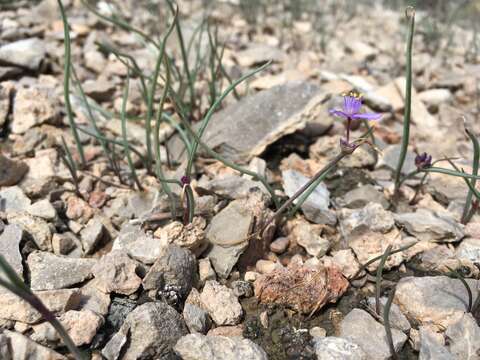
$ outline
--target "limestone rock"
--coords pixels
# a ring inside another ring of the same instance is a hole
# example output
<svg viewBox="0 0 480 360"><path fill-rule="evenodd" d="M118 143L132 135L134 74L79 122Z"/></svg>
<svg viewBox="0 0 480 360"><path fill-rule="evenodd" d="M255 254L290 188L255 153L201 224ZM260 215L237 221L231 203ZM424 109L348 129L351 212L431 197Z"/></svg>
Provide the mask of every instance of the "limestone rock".
<svg viewBox="0 0 480 360"><path fill-rule="evenodd" d="M211 280L206 282L203 290L200 296L201 300L214 322L218 325L234 325L239 323L243 314L243 310L232 290L223 285L222 285L215 281Z"/></svg>
<svg viewBox="0 0 480 360"><path fill-rule="evenodd" d="M96 264L97 260L91 259L70 258L41 251L34 251L28 256L27 261L31 274L31 288L34 290L49 290L65 288L82 282L92 277L93 266Z"/></svg>
<svg viewBox="0 0 480 360"><path fill-rule="evenodd" d="M177 354L184 360L234 360L238 359L253 360L268 360L267 354L257 345L250 340L237 337L213 336L206 336L198 334L189 334L179 339L174 349Z"/></svg>

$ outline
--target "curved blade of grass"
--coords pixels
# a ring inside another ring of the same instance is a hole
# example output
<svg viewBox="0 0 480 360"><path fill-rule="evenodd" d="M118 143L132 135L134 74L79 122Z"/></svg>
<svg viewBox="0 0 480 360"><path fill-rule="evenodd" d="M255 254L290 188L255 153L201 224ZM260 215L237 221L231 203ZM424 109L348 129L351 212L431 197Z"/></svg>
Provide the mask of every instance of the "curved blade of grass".
<svg viewBox="0 0 480 360"><path fill-rule="evenodd" d="M124 148L131 174L134 181L140 191L143 191L143 188L138 178L136 171L130 152L130 147L128 146L127 129L126 110L126 106L129 94L130 70L128 70L127 75L122 101L121 117L122 133Z"/></svg>
<svg viewBox="0 0 480 360"><path fill-rule="evenodd" d="M468 306L467 308L468 312L472 312L473 295L471 290L468 284L463 276L457 271L447 266L446 266L450 273L446 275L456 278L461 281L465 288L467 292L468 298Z"/></svg>
<svg viewBox="0 0 480 360"><path fill-rule="evenodd" d="M65 11L63 4L61 0L57 0L61 15L64 29L64 49L65 53L64 66L64 82L63 86L64 90L64 98L66 111L71 130L75 141L78 153L80 157L81 167L84 167L86 163L85 157L83 149L75 123L73 112L70 100L70 87L71 65L71 44L69 30L69 26Z"/></svg>
<svg viewBox="0 0 480 360"><path fill-rule="evenodd" d="M184 39L179 19L176 19L175 26L179 42L183 63L183 67L186 75L190 93L190 107L192 110L195 106L195 99L194 82L191 76L189 66L188 60L188 56L186 51ZM171 0L167 0L167 3L172 13L176 13L175 12L174 6ZM178 12L178 6L177 9Z"/></svg>
<svg viewBox="0 0 480 360"><path fill-rule="evenodd" d="M423 169L420 171L425 172L440 173L457 177L460 177L468 179L473 179L477 180L480 179L480 176L476 175L468 174L464 172L459 172L448 169L435 167L431 167L429 168Z"/></svg>
<svg viewBox="0 0 480 360"><path fill-rule="evenodd" d="M262 176L252 171L245 169L229 160L217 153L204 143L190 125L183 117L179 117L183 125L189 134L195 141L198 145L202 147L206 153L217 160L221 162L226 166L231 168L243 174L248 175L252 177L254 181L260 181L269 193L277 209L280 205L279 201L273 189L269 184L267 180ZM164 116L168 116L165 113Z"/></svg>
<svg viewBox="0 0 480 360"><path fill-rule="evenodd" d="M93 133L90 131L86 129L80 127L76 127L79 131L84 133L95 138L100 139L109 143L116 144L116 145L125 146L123 139L121 140L108 138L102 135ZM134 147L130 144L126 144L127 147L139 157L143 164L146 165L146 160L140 151L139 151Z"/></svg>
<svg viewBox="0 0 480 360"><path fill-rule="evenodd" d="M472 142L473 150L474 154L472 166L472 175L478 175L479 164L480 154L480 146L478 140L471 130L465 125L465 130L468 136ZM461 220L462 224L466 224L470 220L469 215L472 202L473 193L471 189L473 187L474 189L477 181L473 179L470 181L471 187L469 185L469 191L467 195L465 204Z"/></svg>
<svg viewBox="0 0 480 360"><path fill-rule="evenodd" d="M166 80L165 85L157 111L155 124L154 135L154 143L156 162L155 160L156 168L156 173L157 177L161 183L163 189L169 198L171 210L172 218L176 218L176 203L171 190L168 183L162 181L165 177L162 168L161 156L160 147L160 138L159 140L160 127L162 120L163 109L166 98L168 94L168 90L170 86L170 68L167 56L165 58Z"/></svg>
<svg viewBox="0 0 480 360"><path fill-rule="evenodd" d="M169 37L176 25L178 18L178 6L176 10L172 4L171 9L173 15L174 15L172 23L167 30L159 49L157 58L148 94L147 105L147 112L145 122L146 139L147 155L147 161L148 167L146 168L150 171L151 170L152 158L151 131L151 122L153 117L154 109L154 103L155 93L161 65L163 61L165 53L166 43Z"/></svg>
<svg viewBox="0 0 480 360"><path fill-rule="evenodd" d="M62 144L65 154L60 153L61 158L64 163L68 169L70 173L75 187L75 191L78 196L82 198L82 196L79 187L79 182L76 164L69 149L63 136L61 138Z"/></svg>
<svg viewBox="0 0 480 360"><path fill-rule="evenodd" d="M19 277L4 258L3 255L0 255L0 268L7 277L9 281L0 278L0 285L27 302L42 315L43 318L51 324L58 333L69 350L76 360L84 360L86 359L78 349L70 337L68 333L52 312L50 312L37 296L31 292L31 291Z"/></svg>
<svg viewBox="0 0 480 360"><path fill-rule="evenodd" d="M381 312L380 303L381 288L381 284L384 266L385 266L387 260L391 253L392 245L389 245L382 256L376 273L376 282L375 303L375 310L377 315L380 316Z"/></svg>
<svg viewBox="0 0 480 360"><path fill-rule="evenodd" d="M384 326L386 334L387 341L389 346L391 356L394 360L398 359L398 356L395 350L392 334L390 323L390 318L389 320L391 306L393 301L396 289L395 287L390 294L385 305L383 313Z"/></svg>
<svg viewBox="0 0 480 360"><path fill-rule="evenodd" d="M409 141L411 114L411 104L412 82L412 53L415 18L415 9L412 7L407 7L406 12L407 19L409 19L409 28L407 38L406 61L406 79L405 102L403 124L403 129L401 150L396 170L395 181L395 193L397 192L400 184L401 176L401 171L404 164L408 147Z"/></svg>
<svg viewBox="0 0 480 360"><path fill-rule="evenodd" d="M223 100L234 88L247 79L251 77L257 73L263 70L270 65L270 61L262 66L248 73L232 83L221 95L210 108L201 123L198 133L198 138L201 139L206 128L213 114L217 109ZM193 147L191 156L188 161L187 166L185 173L186 176L191 177L192 171L193 163L198 147L199 143L196 137L193 143Z"/></svg>
<svg viewBox="0 0 480 360"><path fill-rule="evenodd" d="M357 279L358 275L370 265L375 262L381 259L383 255L383 254L373 258L362 265L360 267L358 271L352 276L351 281L353 281ZM413 242L390 252L390 256L396 253L404 251L417 244L417 242Z"/></svg>

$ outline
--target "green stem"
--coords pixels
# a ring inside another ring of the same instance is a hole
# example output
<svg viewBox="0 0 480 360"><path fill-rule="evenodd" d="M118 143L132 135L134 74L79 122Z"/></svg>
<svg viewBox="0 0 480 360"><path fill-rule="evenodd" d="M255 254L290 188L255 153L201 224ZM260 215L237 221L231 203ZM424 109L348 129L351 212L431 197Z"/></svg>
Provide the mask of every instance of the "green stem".
<svg viewBox="0 0 480 360"><path fill-rule="evenodd" d="M70 351L76 360L83 360L85 359L72 340L67 332L58 320L49 309L48 310L41 301L22 281L1 254L0 257L0 267L7 277L9 281L0 278L0 285L27 302L42 315L44 319L52 325L58 333L67 347Z"/></svg>
<svg viewBox="0 0 480 360"><path fill-rule="evenodd" d="M130 152L130 148L128 145L126 118L126 106L128 98L129 92L130 70L127 71L127 76L122 102L121 117L122 133L124 148L131 173L133 179L136 184L138 189L142 192L143 188L137 176L135 166L132 159Z"/></svg>
<svg viewBox="0 0 480 360"><path fill-rule="evenodd" d="M395 177L395 189L394 191L396 194L401 183L401 173L405 160L407 152L409 141L411 114L411 104L412 82L412 53L415 17L415 9L412 7L407 7L406 15L409 20L409 29L407 37L406 64L406 78L405 101L403 124L403 131L401 149Z"/></svg>
<svg viewBox="0 0 480 360"><path fill-rule="evenodd" d="M386 332L387 341L389 346L390 352L392 359L397 360L398 356L395 350L389 318L390 314L391 305L392 305L396 289L394 288L390 294L387 300L386 304L384 308L384 312L383 316L385 332Z"/></svg>
<svg viewBox="0 0 480 360"><path fill-rule="evenodd" d="M377 315L380 316L381 310L380 306L381 284L383 272L384 267L387 260L390 255L392 247L392 245L389 245L386 249L382 257L379 265L377 269L376 278L376 282L375 303L375 310Z"/></svg>
<svg viewBox="0 0 480 360"><path fill-rule="evenodd" d="M65 41L64 49L65 53L64 70L64 99L65 103L66 111L72 134L76 143L77 150L79 154L82 168L85 167L86 162L82 144L74 121L73 112L70 100L70 87L71 65L71 44L69 32L69 26L64 7L61 0L57 0L61 15L63 23L64 31L64 43Z"/></svg>
<svg viewBox="0 0 480 360"><path fill-rule="evenodd" d="M472 168L472 175L478 175L480 152L480 146L478 141L476 137L470 129L465 125L465 130L472 142L474 153ZM467 195L465 204L461 220L462 224L465 224L470 220L468 219L472 202L473 193L469 186L469 191ZM475 188L476 180L472 179L470 182L472 188ZM472 214L473 216L473 211Z"/></svg>
<svg viewBox="0 0 480 360"><path fill-rule="evenodd" d="M234 88L247 79L251 77L255 74L263 70L270 65L270 61L262 66L248 73L232 83L221 95L210 108L201 123L199 128L198 135L193 142L192 154L188 161L185 173L186 176L191 177L194 159L198 148L199 142L196 138L201 139L206 128L213 114L223 100Z"/></svg>

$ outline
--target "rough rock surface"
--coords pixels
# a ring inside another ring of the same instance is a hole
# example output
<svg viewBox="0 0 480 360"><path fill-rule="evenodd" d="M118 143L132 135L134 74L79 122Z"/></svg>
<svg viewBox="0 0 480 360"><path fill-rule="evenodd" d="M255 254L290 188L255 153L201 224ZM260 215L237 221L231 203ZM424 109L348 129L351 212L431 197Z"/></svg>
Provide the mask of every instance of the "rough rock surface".
<svg viewBox="0 0 480 360"><path fill-rule="evenodd" d="M107 343L106 348L110 351L116 348L117 352L124 351L123 359L145 359L149 358L170 359L174 359L173 348L178 340L188 332L184 322L180 315L172 308L168 305L162 302L150 302L139 306L129 313L124 323L118 333ZM128 345L126 340L122 342L122 338L127 337L128 332ZM102 352L104 356L109 354L112 352ZM107 356L107 360L113 357Z"/></svg>
<svg viewBox="0 0 480 360"><path fill-rule="evenodd" d="M461 281L444 276L437 276L435 277L428 276L424 277L406 277L401 279L398 283L394 301L398 304L403 313L409 318L413 319L423 324L434 324L446 327L459 321L467 309L468 299L467 292ZM466 279L473 293L473 298L477 298L479 291L479 280Z"/></svg>
<svg viewBox="0 0 480 360"><path fill-rule="evenodd" d="M65 256L55 255L47 252L35 251L28 256L27 261L31 274L31 288L34 290L43 290L62 289L82 282L92 277L93 266L96 264L97 260L91 259L69 258Z"/></svg>
<svg viewBox="0 0 480 360"><path fill-rule="evenodd" d="M275 270L258 278L255 282L255 295L262 303L271 304L277 304L290 307L297 311L308 314L318 310L328 303L335 302L341 297L348 287L348 282L343 276L338 268L334 267L322 267L315 269L302 266L294 266L290 268L283 268Z"/></svg>
<svg viewBox="0 0 480 360"><path fill-rule="evenodd" d="M201 301L213 320L218 325L235 325L239 323L243 314L243 310L238 300L233 291L225 286L215 281L211 280L206 282L203 290L200 296Z"/></svg>
<svg viewBox="0 0 480 360"><path fill-rule="evenodd" d="M198 334L189 334L179 339L174 348L175 352L184 360L234 360L238 359L253 360L268 360L267 354L257 345L248 339L243 339L239 337L211 336L206 336Z"/></svg>
<svg viewBox="0 0 480 360"><path fill-rule="evenodd" d="M368 359L377 360L386 360L390 358L390 350L388 345L384 326L375 321L367 312L359 309L353 309L342 321L340 325L340 336L349 340L359 345L364 350L368 357ZM402 348L407 338L404 333L396 329L392 329L392 335L394 347L397 352Z"/></svg>
<svg viewBox="0 0 480 360"><path fill-rule="evenodd" d="M315 352L318 359L341 360L365 360L370 359L360 346L346 339L338 337L314 337L313 341L314 345Z"/></svg>

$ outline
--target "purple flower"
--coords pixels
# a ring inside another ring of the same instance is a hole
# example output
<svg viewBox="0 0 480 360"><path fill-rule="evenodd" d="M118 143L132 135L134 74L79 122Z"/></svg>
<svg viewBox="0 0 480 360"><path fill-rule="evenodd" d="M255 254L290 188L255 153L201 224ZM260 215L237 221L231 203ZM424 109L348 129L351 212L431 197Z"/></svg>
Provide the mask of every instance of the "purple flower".
<svg viewBox="0 0 480 360"><path fill-rule="evenodd" d="M362 105L362 101L361 96L353 92L348 95L344 95L344 102L343 106L341 110L333 109L329 110L330 114L343 118L347 120L347 134L346 143L349 143L349 138L351 123L354 120L379 120L383 114L375 113L360 113Z"/></svg>
<svg viewBox="0 0 480 360"><path fill-rule="evenodd" d="M428 168L432 166L432 156L427 154L425 151L424 153L420 154L418 154L415 158L415 164L416 166L419 170L422 169Z"/></svg>
<svg viewBox="0 0 480 360"><path fill-rule="evenodd" d="M184 185L189 185L190 183L190 177L188 176L182 176L180 180L182 184L182 185L186 186Z"/></svg>

